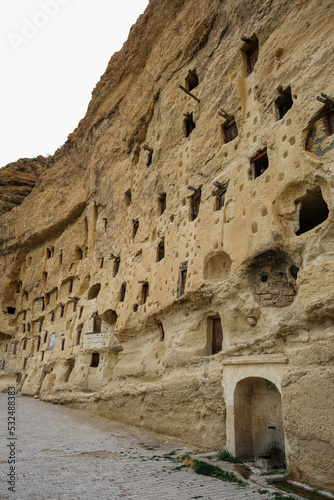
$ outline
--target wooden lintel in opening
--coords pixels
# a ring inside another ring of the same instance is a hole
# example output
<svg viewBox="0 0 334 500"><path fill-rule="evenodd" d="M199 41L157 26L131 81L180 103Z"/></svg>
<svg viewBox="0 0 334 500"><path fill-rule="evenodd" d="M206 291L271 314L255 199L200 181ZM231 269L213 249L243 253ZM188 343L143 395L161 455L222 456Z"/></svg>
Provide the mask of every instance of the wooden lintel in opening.
<svg viewBox="0 0 334 500"><path fill-rule="evenodd" d="M213 184L216 187L220 189L226 189L228 185L228 182L230 181L227 181L223 183L222 183L218 181L214 181Z"/></svg>
<svg viewBox="0 0 334 500"><path fill-rule="evenodd" d="M219 111L218 109L218 114L222 117L227 121L225 124L225 125L230 122L234 121L234 116L228 113L222 108Z"/></svg>
<svg viewBox="0 0 334 500"><path fill-rule="evenodd" d="M184 86L180 85L179 84L179 88L187 94L194 99L199 103L200 103L200 99L199 99L193 94L187 90Z"/></svg>
<svg viewBox="0 0 334 500"><path fill-rule="evenodd" d="M258 160L264 156L267 155L267 150L264 150L255 157L253 157L251 161L253 162Z"/></svg>
<svg viewBox="0 0 334 500"><path fill-rule="evenodd" d="M218 182L220 181L216 181L212 184L218 189L214 190L213 195L215 196L220 195L226 193L228 187L229 181L227 181L224 183Z"/></svg>
<svg viewBox="0 0 334 500"><path fill-rule="evenodd" d="M248 45L252 44L252 40L245 36L241 36L241 40L245 43L250 44Z"/></svg>
<svg viewBox="0 0 334 500"><path fill-rule="evenodd" d="M153 153L153 149L146 144L144 144L143 147L143 149L151 153L152 155Z"/></svg>
<svg viewBox="0 0 334 500"><path fill-rule="evenodd" d="M317 97L318 100L322 102L324 102L330 104L334 104L334 98L325 94L326 93L321 93L321 98Z"/></svg>

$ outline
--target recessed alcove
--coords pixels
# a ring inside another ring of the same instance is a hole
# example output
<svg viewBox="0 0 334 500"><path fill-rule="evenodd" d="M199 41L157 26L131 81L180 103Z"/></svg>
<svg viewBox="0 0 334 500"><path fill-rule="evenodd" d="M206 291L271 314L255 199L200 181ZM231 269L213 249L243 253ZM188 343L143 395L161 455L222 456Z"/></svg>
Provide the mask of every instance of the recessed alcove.
<svg viewBox="0 0 334 500"><path fill-rule="evenodd" d="M227 279L229 276L232 262L228 254L223 251L218 251L216 252L212 251L205 257L204 262L204 266L203 275L204 279L209 280L218 280Z"/></svg>
<svg viewBox="0 0 334 500"><path fill-rule="evenodd" d="M89 289L87 299L90 300L91 300L97 297L99 293L101 288L101 284L99 283L98 283L94 285Z"/></svg>
<svg viewBox="0 0 334 500"><path fill-rule="evenodd" d="M275 100L275 104L277 112L277 120L278 120L282 119L291 108L293 106L293 102L292 98L291 89L292 88L288 87L287 88L283 90L282 88L279 89L279 93L280 93L279 97Z"/></svg>
<svg viewBox="0 0 334 500"><path fill-rule="evenodd" d="M186 78L185 79L185 85L186 89L190 92L199 85L199 80L196 71L196 69L192 70L189 70L189 72Z"/></svg>
<svg viewBox="0 0 334 500"><path fill-rule="evenodd" d="M320 187L316 187L312 190L308 190L304 196L295 202L299 210L299 229L294 233L298 236L302 234L311 230L322 223L328 218L329 210L327 204L324 199Z"/></svg>
<svg viewBox="0 0 334 500"><path fill-rule="evenodd" d="M193 115L194 114L190 113L188 115L187 113L185 120L184 119L184 124L185 136L188 137L192 132L196 126L196 125L193 119Z"/></svg>
<svg viewBox="0 0 334 500"><path fill-rule="evenodd" d="M101 316L102 320L112 326L115 326L118 317L116 312L114 310L110 309L107 309Z"/></svg>

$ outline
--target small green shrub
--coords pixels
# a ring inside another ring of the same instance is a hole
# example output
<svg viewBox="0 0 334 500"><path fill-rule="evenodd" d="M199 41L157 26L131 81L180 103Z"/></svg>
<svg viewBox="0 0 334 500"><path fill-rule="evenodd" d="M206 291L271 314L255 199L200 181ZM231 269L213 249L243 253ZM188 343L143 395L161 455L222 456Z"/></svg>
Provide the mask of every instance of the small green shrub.
<svg viewBox="0 0 334 500"><path fill-rule="evenodd" d="M231 463L241 463L241 461L226 450L222 450L217 453L217 456L219 460Z"/></svg>
<svg viewBox="0 0 334 500"><path fill-rule="evenodd" d="M227 471L223 470L218 467L205 462L197 460L194 460L192 466L193 470L198 474L214 477L228 482L236 482L241 486L245 486L248 484L245 482L240 480L236 477L234 473Z"/></svg>

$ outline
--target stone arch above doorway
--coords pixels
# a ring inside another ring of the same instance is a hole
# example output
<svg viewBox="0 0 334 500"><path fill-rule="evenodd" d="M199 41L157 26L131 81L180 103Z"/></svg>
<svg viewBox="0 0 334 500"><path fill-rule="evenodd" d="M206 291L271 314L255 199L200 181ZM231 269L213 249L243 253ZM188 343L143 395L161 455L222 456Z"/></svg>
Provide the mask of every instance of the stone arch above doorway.
<svg viewBox="0 0 334 500"><path fill-rule="evenodd" d="M237 457L255 458L259 461L267 461L272 468L285 466L285 451L282 406L281 394L276 385L267 379L259 377L248 377L239 381L236 385L234 393L235 444L235 452Z"/></svg>

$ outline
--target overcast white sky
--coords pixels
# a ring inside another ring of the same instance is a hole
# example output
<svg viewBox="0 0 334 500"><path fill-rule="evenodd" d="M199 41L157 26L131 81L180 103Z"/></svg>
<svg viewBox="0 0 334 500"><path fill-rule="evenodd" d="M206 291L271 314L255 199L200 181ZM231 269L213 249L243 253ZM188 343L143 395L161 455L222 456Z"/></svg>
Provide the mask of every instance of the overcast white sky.
<svg viewBox="0 0 334 500"><path fill-rule="evenodd" d="M111 55L120 49L127 38L130 28L148 5L148 0L0 0L0 48L1 66L0 91L0 167L23 157L34 157L40 154L53 154L56 149L65 142L68 134L72 132L86 112L92 91L106 68Z"/></svg>

